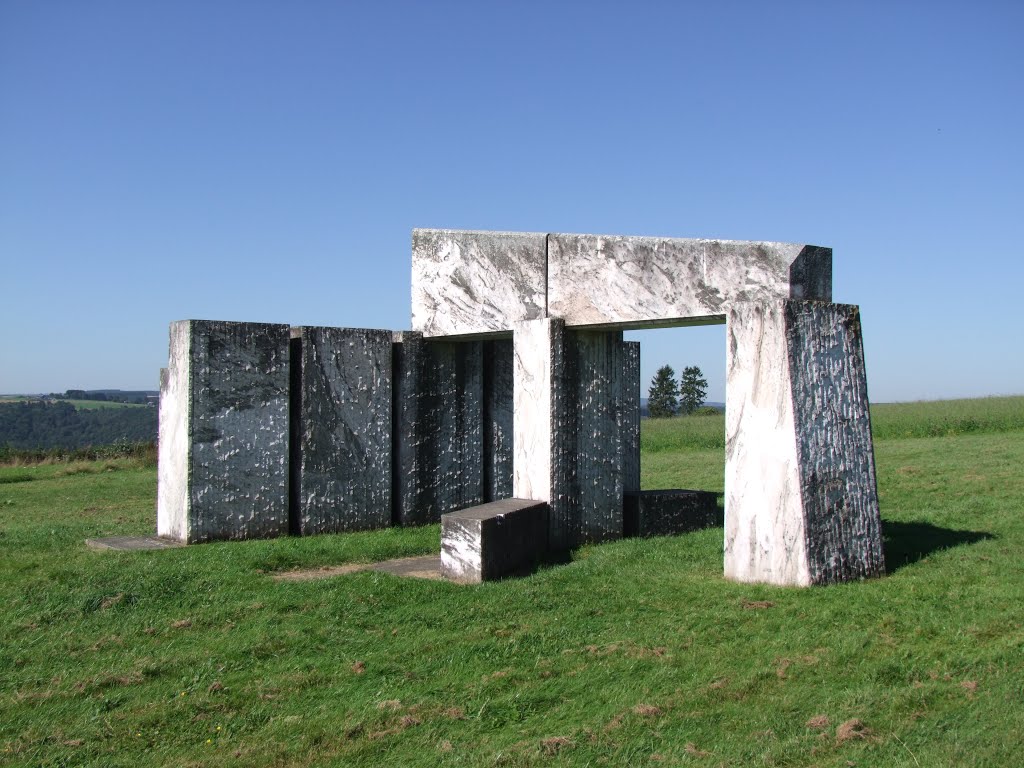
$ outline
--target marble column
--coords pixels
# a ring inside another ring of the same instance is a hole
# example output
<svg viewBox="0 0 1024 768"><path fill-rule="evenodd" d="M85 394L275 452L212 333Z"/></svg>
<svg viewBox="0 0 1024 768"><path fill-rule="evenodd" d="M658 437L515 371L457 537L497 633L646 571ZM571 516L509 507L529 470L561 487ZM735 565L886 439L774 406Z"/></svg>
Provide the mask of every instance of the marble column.
<svg viewBox="0 0 1024 768"><path fill-rule="evenodd" d="M620 426L624 346L619 332L567 331L562 320L546 319L517 323L514 335L514 395L515 401L513 494L516 498L546 501L550 506L550 548L562 551L585 543L621 538L623 529L623 452Z"/></svg>
<svg viewBox="0 0 1024 768"><path fill-rule="evenodd" d="M623 493L640 492L641 482L640 443L640 401L641 397L640 358L640 342L623 342L622 402L619 421L623 456Z"/></svg>
<svg viewBox="0 0 1024 768"><path fill-rule="evenodd" d="M488 502L511 498L513 481L513 434L514 414L513 391L513 343L511 339L497 339L483 342L484 401L483 406L483 449L485 498Z"/></svg>
<svg viewBox="0 0 1024 768"><path fill-rule="evenodd" d="M573 521L571 546L621 538L623 533L624 449L621 426L624 361L622 331L589 331L569 329L566 338L566 393L568 400L566 428L570 449L568 460L559 464L564 471L557 474L558 499L569 507L568 517Z"/></svg>
<svg viewBox="0 0 1024 768"><path fill-rule="evenodd" d="M292 531L302 535L374 529L391 526L392 482L392 331L325 327L292 328Z"/></svg>
<svg viewBox="0 0 1024 768"><path fill-rule="evenodd" d="M169 365L161 377L157 534L190 543L221 539L266 538L288 533L289 437L289 326L270 324L189 320L171 323Z"/></svg>
<svg viewBox="0 0 1024 768"><path fill-rule="evenodd" d="M457 342L428 340L413 331L395 334L394 357L395 374L394 411L395 460L394 465L394 521L402 525L417 525L440 521L441 515L484 502L483 391L483 343L476 341Z"/></svg>
<svg viewBox="0 0 1024 768"><path fill-rule="evenodd" d="M794 300L733 303L727 315L727 346L725 576L739 581L794 585L822 584L880 575L884 564L859 311L856 306Z"/></svg>

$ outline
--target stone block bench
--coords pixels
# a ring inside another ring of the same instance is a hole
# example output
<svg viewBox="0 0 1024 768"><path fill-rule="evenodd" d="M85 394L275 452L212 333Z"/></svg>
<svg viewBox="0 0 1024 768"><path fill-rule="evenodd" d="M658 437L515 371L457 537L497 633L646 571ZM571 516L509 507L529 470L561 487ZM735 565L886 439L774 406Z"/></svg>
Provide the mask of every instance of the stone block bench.
<svg viewBox="0 0 1024 768"><path fill-rule="evenodd" d="M549 512L547 503L533 500L505 499L441 515L441 559L440 570L443 578L460 583L478 583L530 571L537 565L547 549Z"/></svg>
<svg viewBox="0 0 1024 768"><path fill-rule="evenodd" d="M717 503L717 493L705 491L675 489L632 492L624 494L624 537L638 536L642 537L668 535L698 530L723 523Z"/></svg>

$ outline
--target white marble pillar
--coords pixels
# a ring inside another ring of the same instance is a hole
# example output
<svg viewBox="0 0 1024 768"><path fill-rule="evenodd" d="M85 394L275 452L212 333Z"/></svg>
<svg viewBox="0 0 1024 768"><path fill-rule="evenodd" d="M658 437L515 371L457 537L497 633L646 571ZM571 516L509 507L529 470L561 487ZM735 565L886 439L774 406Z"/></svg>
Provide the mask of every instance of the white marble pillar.
<svg viewBox="0 0 1024 768"><path fill-rule="evenodd" d="M516 323L514 330L513 396L514 402L513 449L513 497L517 498L551 502L553 497L553 450L556 431L555 414L560 397L557 391L558 379L564 375L564 322L557 319L540 319Z"/></svg>
<svg viewBox="0 0 1024 768"><path fill-rule="evenodd" d="M727 314L727 364L725 518L725 576L740 581L805 586L881 575L884 565L858 307L810 301L783 300L733 304Z"/></svg>

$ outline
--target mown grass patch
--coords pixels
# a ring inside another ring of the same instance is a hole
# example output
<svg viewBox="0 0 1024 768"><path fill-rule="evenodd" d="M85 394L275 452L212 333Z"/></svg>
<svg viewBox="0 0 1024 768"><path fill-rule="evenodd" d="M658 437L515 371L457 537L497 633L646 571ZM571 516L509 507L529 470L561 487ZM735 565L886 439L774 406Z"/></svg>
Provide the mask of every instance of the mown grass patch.
<svg viewBox="0 0 1024 768"><path fill-rule="evenodd" d="M973 399L900 403L878 403L871 405L872 435L877 440L901 438L952 436L979 433L997 433L1024 429L1024 395ZM641 442L643 453L655 453L725 449L725 415L720 414L699 414L663 419L643 419Z"/></svg>
<svg viewBox="0 0 1024 768"><path fill-rule="evenodd" d="M1024 723L1024 430L949 437L879 440L876 451L890 575L874 581L803 590L734 584L721 579L722 529L583 548L568 563L517 579L470 588L364 572L322 581L276 583L274 571L436 552L438 527L207 545L158 552L98 553L84 548L86 537L150 533L153 529L155 472L127 461L80 474L61 473L61 465L0 469L33 479L0 485L0 753L7 765L498 766L598 765L931 766L1016 764ZM694 478L721 476L722 450L697 449L676 454Z"/></svg>
<svg viewBox="0 0 1024 768"><path fill-rule="evenodd" d="M978 398L938 401L923 401L908 403L880 403L871 406L872 430L875 439L952 436L977 433L997 433L1024 429L1024 396Z"/></svg>

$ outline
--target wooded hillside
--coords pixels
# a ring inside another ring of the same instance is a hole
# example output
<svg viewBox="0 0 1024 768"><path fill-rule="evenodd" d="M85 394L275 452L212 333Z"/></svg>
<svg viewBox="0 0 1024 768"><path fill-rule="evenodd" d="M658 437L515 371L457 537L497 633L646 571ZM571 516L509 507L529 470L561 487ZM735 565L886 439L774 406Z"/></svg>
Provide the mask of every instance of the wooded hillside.
<svg viewBox="0 0 1024 768"><path fill-rule="evenodd" d="M16 402L0 403L0 446L20 449L43 448L73 448L121 443L152 442L157 439L157 408L144 406L89 410L78 410L69 402L20 401Z"/></svg>

